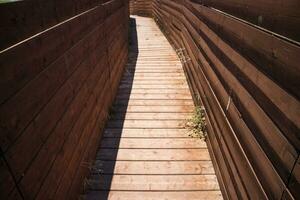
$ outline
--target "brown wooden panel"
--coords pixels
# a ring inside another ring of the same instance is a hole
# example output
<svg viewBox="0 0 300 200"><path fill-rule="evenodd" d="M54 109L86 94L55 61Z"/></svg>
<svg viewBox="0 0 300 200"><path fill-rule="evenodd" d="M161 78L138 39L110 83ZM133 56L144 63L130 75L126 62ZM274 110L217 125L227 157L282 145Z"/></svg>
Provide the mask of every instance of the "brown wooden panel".
<svg viewBox="0 0 300 200"><path fill-rule="evenodd" d="M107 114L108 110L106 109L100 109L102 110L98 118L96 123L97 123L94 134L93 135L89 140L89 144L87 146L83 156L82 157L80 163L82 164L77 167L76 174L75 176L70 179L72 179L72 183L70 186L67 196L67 198L74 199L78 197L77 193L78 193L79 190L81 194L85 192L84 183L82 183L82 180L86 180L86 179L89 175L90 170L90 166L85 164L90 163L92 163L94 159L96 153L97 147L98 142L99 144L99 139L101 139L102 134L98 134L103 130L105 124L104 122L107 118ZM108 100L104 103L104 107L108 107L106 106L110 104L109 100L111 99L106 99Z"/></svg>
<svg viewBox="0 0 300 200"><path fill-rule="evenodd" d="M86 58L88 49L93 50L95 49L96 42L101 40L101 34L102 29L96 26L92 32L84 37L85 39L78 41L76 45L62 55L53 63L28 84L24 88L11 98L1 105L1 120L3 120L3 132L8 138L2 141L1 147L5 150L9 147L24 128L48 101L69 77L80 65L91 65L87 62L91 61ZM22 58L17 61L22 63ZM18 82L18 80L12 79L12 81ZM8 60L16 60L12 58ZM12 118L15 120L8 120ZM81 62L85 59L84 63Z"/></svg>
<svg viewBox="0 0 300 200"><path fill-rule="evenodd" d="M300 198L300 193L299 189L300 185L300 159L299 157L296 163L295 162L294 168L292 172L288 187L290 192L294 197L296 199ZM288 194L287 196L289 196Z"/></svg>
<svg viewBox="0 0 300 200"><path fill-rule="evenodd" d="M99 75L103 73L103 68L102 64L100 65L94 66L91 62L87 62L88 65L83 65L76 70L76 71L60 89L55 96L48 104L39 114L35 122L30 124L29 126L12 147L8 150L6 154L8 158L12 165L17 177L24 173L23 171L29 163L30 163L37 153L47 140L52 131L63 116L64 113L68 110L71 103L76 97L74 94L80 93L80 90L86 82L94 87L96 82L95 78L99 78ZM102 61L103 57L98 59ZM30 142L27 138L31 138ZM86 58L90 60L90 57Z"/></svg>
<svg viewBox="0 0 300 200"><path fill-rule="evenodd" d="M46 197L50 197L54 195L56 191L60 184L65 172L66 171L64 171L59 170L63 168L67 170L68 166L69 163L72 158L73 152L76 147L76 144L81 141L85 141L88 139L84 138L80 139L80 135L84 134L84 129L88 123L87 122L86 120L90 119L88 115L91 115L86 111L80 115L81 119L81 124L77 124L79 123L79 121L73 129L71 133L70 139L68 140L58 148L63 148L59 151L61 151L65 153L58 154L54 161L53 165L47 174L47 177L38 195L39 200L40 199L44 199ZM90 104L92 105L88 106L89 112L92 112L91 109L95 108L96 104ZM80 162L75 163L73 167L80 165ZM95 101L93 94L90 98ZM102 82L103 83L98 85L100 85L105 84ZM81 115L85 114L85 116ZM87 103L86 106L88 105Z"/></svg>
<svg viewBox="0 0 300 200"><path fill-rule="evenodd" d="M0 34L0 49L2 50L44 30L59 23L72 17L80 13L85 12L89 9L91 9L98 4L96 0L81 1L83 0L76 1L72 0L64 1L51 0L53 1L31 0L33 1L16 1L5 3L1 3L0 10L1 23L0 24L1 29Z"/></svg>
<svg viewBox="0 0 300 200"><path fill-rule="evenodd" d="M281 137L282 138L277 140L281 143L284 142L286 143L287 147L287 148L291 148L290 150L287 150L287 152L291 152L293 151L292 148L287 146L289 146L291 145L286 142L284 137L282 137L279 131L278 134L279 138L281 136ZM223 70L222 74L226 75L227 79L227 83L230 83L230 75L225 73ZM290 160L285 160L285 162L289 162L291 163L286 166L292 166L294 162L291 158ZM275 152L278 145L274 145L273 148ZM241 102L239 104L240 106L246 101L241 100ZM249 99L250 99L248 96L248 105L250 105L251 104ZM222 66L223 64L218 63L219 66ZM265 124L264 122L262 126L266 126L266 122ZM293 153L295 154L291 157L295 157L296 155L296 153ZM254 110L254 106L250 106L252 107L252 110ZM243 112L240 108L240 113L241 111L243 115ZM264 135L264 131L262 131L262 135ZM275 143L275 139L273 135L273 139ZM276 163L278 162L274 161L275 164L274 165L278 164ZM266 152L268 152L268 149L265 149ZM223 80L224 85L226 86L226 85ZM259 117L253 117L254 119ZM205 49L209 52L210 50ZM271 124L270 124L269 127L273 125ZM231 88L234 88L232 85ZM234 98L233 101L235 101ZM224 104L226 104L225 101ZM262 117L262 115L259 116ZM262 120L261 117L260 120ZM222 80L221 77L220 79ZM240 88L239 91L241 90ZM279 152L278 155L280 154ZM212 62L214 62L213 60ZM259 124L258 122L257 124ZM225 108L225 105L224 106ZM273 126L274 128L274 125Z"/></svg>
<svg viewBox="0 0 300 200"><path fill-rule="evenodd" d="M146 0L130 0L130 14L136 15L147 16L151 16L152 14L152 0L144 1Z"/></svg>
<svg viewBox="0 0 300 200"><path fill-rule="evenodd" d="M204 22L226 41L235 49L243 55L248 61L256 64L257 69L261 71L274 80L282 87L299 99L298 89L299 85L299 75L298 56L300 49L299 44L297 45L273 36L272 34L262 31L243 22L236 20L229 16L224 15L214 10L201 5L188 3L192 8L193 13ZM248 35L248 38L243 36Z"/></svg>
<svg viewBox="0 0 300 200"><path fill-rule="evenodd" d="M7 165L8 163L4 161L3 155L1 155L0 160L0 172L1 170L0 177L0 195L1 199L11 199L10 196L11 192L16 189L16 186L15 181L12 175L8 165Z"/></svg>
<svg viewBox="0 0 300 200"><path fill-rule="evenodd" d="M71 197L75 199L79 193L79 189L88 170L87 168L81 169L81 165L94 157L101 131L107 118L107 113L114 97L111 93L115 93L127 58L128 30L126 20L128 20L128 2L116 0L100 4L95 1L77 1L68 7L70 1L63 2L53 1L45 2L37 1L19 2L20 7L37 4L25 14L21 12L15 15L19 17L24 14L23 26L31 20L44 22L41 27L44 31L32 37L25 41L5 50L0 53L1 67L1 96L0 100L1 120L1 146L10 166L11 173L16 177L21 193L12 184L12 176L8 176L7 170L1 170L0 174L8 189L1 193L10 199L27 198L32 199L36 198L41 199L56 197L64 199ZM33 23L25 32L19 31L26 37L26 31L33 30L36 24ZM111 66L114 74L110 74L109 63L114 60ZM29 13L35 13L37 9L40 14L32 15L29 21ZM109 52L110 45L113 45L113 52ZM116 41L112 44L112 37L117 37ZM43 14L44 8L50 9ZM67 19L58 25L58 21ZM44 14L40 19L36 16ZM51 28L45 30L46 25ZM69 179L75 175L76 179Z"/></svg>
<svg viewBox="0 0 300 200"><path fill-rule="evenodd" d="M95 127L97 120L98 116L100 112L101 107L98 107L93 104L91 105L94 110L92 112L89 117L90 117L88 122L86 122L85 128L76 145L72 148L69 147L71 154L72 155L69 160L68 164L64 167L65 169L64 173L59 184L59 186L56 191L54 197L56 199L65 199L65 197L69 194L65 191L68 191L68 189L72 183L73 179L73 178L77 172L78 168L78 163L82 165L83 163L80 161L84 158L83 157L85 150L85 148L88 146L89 138L91 138L93 133L92 129L96 130L95 129Z"/></svg>
<svg viewBox="0 0 300 200"><path fill-rule="evenodd" d="M300 21L300 13L299 9L300 5L299 1L295 0L282 1L262 0L254 1L248 0L244 1L232 0L227 0L223 1L217 0L192 0L206 6L214 8L248 21L254 24L262 27L287 37L295 40L299 42L300 40L299 35L300 31L299 27Z"/></svg>
<svg viewBox="0 0 300 200"><path fill-rule="evenodd" d="M277 62L269 55L267 46L283 45L282 49L291 48L290 54L297 54L298 46L281 39L261 30L207 7L188 1L181 1L177 2L165 0L156 0L153 5L155 18L172 42L175 48L185 48L183 53L190 58L190 62L185 63L185 71L195 99L201 99L208 112L208 118L212 121L211 126L216 137L209 136L212 150L218 158L214 161L219 167L219 176L223 181L222 190L229 199L234 198L246 199L262 193L261 199L266 194L271 198L280 198L285 191L289 177L297 156L298 140L297 136L299 115L296 111L299 105L297 98L291 88L297 85L297 79L290 78L286 81L282 81L286 75L280 74L276 77L276 71L288 67L292 70L297 68L292 67L297 63L297 57L287 60L279 55ZM273 137L268 139L267 145L260 139L275 131L270 131L271 126L277 130L276 139ZM226 118L229 122L231 127L236 133L225 133L223 122ZM249 92L249 96L243 100L239 100L235 95L243 91ZM262 114L252 115L246 114L254 111L255 103ZM256 128L263 116L268 123L261 124L262 130ZM235 156L240 150L247 163L238 161L242 158ZM222 66L228 66L229 73L217 71ZM229 39L237 36L244 39L236 43ZM261 68L268 65L276 67L275 71ZM241 145L241 150L235 147L230 142L235 141ZM282 154L279 143L284 144L286 153ZM239 81L229 87L231 77ZM291 100L295 103L283 105L286 103L282 99ZM229 140L226 138L233 134L238 138ZM235 173L233 177L228 176L228 171ZM291 77L297 74L299 70L293 74L287 75ZM229 29L233 30L228 34L224 33ZM224 116L217 114L220 109ZM247 32L247 38L241 35ZM250 105L252 97L254 104ZM206 31L211 28L211 32ZM219 25L215 27L214 23ZM217 38L213 39L216 34Z"/></svg>
<svg viewBox="0 0 300 200"><path fill-rule="evenodd" d="M1 53L0 62L3 67L1 67L1 79L3 82L1 85L1 89L2 93L0 101L1 103L6 100L12 95L19 90L26 84L34 78L43 70L47 68L52 63L68 50L70 50L73 46L74 51L76 48L74 46L99 24L103 21L103 7L97 7L90 11L77 16L42 33L33 37L28 40L13 47ZM81 58L80 56L76 56L77 60ZM31 53L35 50L35 54ZM33 51L28 51L29 48ZM84 50L83 53L87 53Z"/></svg>

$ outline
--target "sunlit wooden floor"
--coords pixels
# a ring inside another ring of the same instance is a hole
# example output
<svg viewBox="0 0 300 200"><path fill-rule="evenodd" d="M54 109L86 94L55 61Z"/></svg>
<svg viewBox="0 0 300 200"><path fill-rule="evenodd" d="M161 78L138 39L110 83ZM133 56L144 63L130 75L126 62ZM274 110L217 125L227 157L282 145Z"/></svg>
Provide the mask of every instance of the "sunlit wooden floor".
<svg viewBox="0 0 300 200"><path fill-rule="evenodd" d="M214 200L222 198L209 153L205 142L197 138L190 138L184 126L194 109L193 102L180 61L167 40L151 18L147 18L132 16L131 44L130 49L129 61L122 79L115 103L98 151L92 174L86 185L87 189L85 199L140 200L160 199L179 200Z"/></svg>

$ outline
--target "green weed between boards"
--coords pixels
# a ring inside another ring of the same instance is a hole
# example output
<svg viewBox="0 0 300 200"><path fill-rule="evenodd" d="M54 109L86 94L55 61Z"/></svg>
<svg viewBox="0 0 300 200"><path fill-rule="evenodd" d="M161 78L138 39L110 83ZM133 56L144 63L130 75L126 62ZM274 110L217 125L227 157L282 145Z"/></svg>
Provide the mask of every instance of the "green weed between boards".
<svg viewBox="0 0 300 200"><path fill-rule="evenodd" d="M18 1L22 1L20 0L0 0L0 3L9 3Z"/></svg>
<svg viewBox="0 0 300 200"><path fill-rule="evenodd" d="M201 139L206 140L207 135L207 131L205 117L205 111L204 107L198 107L200 106L196 107L193 114L191 118L187 120L186 124L186 128L190 131L188 133L190 137L200 138Z"/></svg>

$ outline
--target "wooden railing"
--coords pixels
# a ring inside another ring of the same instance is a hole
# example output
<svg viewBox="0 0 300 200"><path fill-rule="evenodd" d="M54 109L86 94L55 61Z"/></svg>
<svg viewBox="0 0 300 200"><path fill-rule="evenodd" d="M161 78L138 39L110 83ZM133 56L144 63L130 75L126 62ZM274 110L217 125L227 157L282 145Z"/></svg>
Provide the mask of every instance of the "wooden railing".
<svg viewBox="0 0 300 200"><path fill-rule="evenodd" d="M0 74L1 86L0 104L1 154L1 172L0 193L1 199L76 199L83 186L84 178L90 170L109 108L114 98L124 66L127 61L128 47L128 32L129 10L128 1L124 0L98 1L41 1L36 0L18 2L0 5L2 19L1 23L8 23L1 33Z"/></svg>

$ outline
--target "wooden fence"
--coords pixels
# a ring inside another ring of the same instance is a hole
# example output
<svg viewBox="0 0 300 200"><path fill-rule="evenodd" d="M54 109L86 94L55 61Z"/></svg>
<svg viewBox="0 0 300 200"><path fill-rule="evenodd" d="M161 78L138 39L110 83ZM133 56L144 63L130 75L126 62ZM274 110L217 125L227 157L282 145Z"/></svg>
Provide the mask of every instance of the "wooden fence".
<svg viewBox="0 0 300 200"><path fill-rule="evenodd" d="M152 0L147 1L143 0L130 0L130 13L133 14L145 16L150 16L152 12Z"/></svg>
<svg viewBox="0 0 300 200"><path fill-rule="evenodd" d="M202 1L180 0L175 1L167 0L152 0L152 15L165 34L182 58L186 75L196 103L205 106L208 130L208 143L225 199L300 199L300 163L299 159L300 137L300 105L299 101L300 93L300 47L298 43L267 31L250 23L223 12L231 11L219 6L215 8L209 6L220 5L212 2L222 2L210 0ZM281 32L274 29L278 34L285 33L286 36L295 36L299 26L299 15L296 15L294 20L290 18ZM251 9L239 13L235 16L248 20L247 11L251 17ZM274 5L263 4L260 8L272 10ZM286 12L280 11L282 20L286 13L296 12L294 8ZM291 0L284 3L290 5L299 5ZM232 1L227 0L223 4L231 5ZM272 20L276 21L278 16L274 15ZM279 24L283 22L278 19Z"/></svg>
<svg viewBox="0 0 300 200"><path fill-rule="evenodd" d="M270 0L242 0L244 1L236 0L191 0L194 2L223 11L229 14L257 25L294 40L300 42L300 26L299 28L300 20L300 1L296 0L280 0L276 1Z"/></svg>
<svg viewBox="0 0 300 200"><path fill-rule="evenodd" d="M49 1L34 0L0 4L1 26L0 80L0 127L1 131L0 142L1 151L0 170L0 199L77 199L79 192L83 190L84 179L92 166L102 129L106 121L108 110L113 101L124 66L127 61L128 49L128 35L129 5L127 0L95 1L97 0L81 1L68 0L62 1Z"/></svg>

